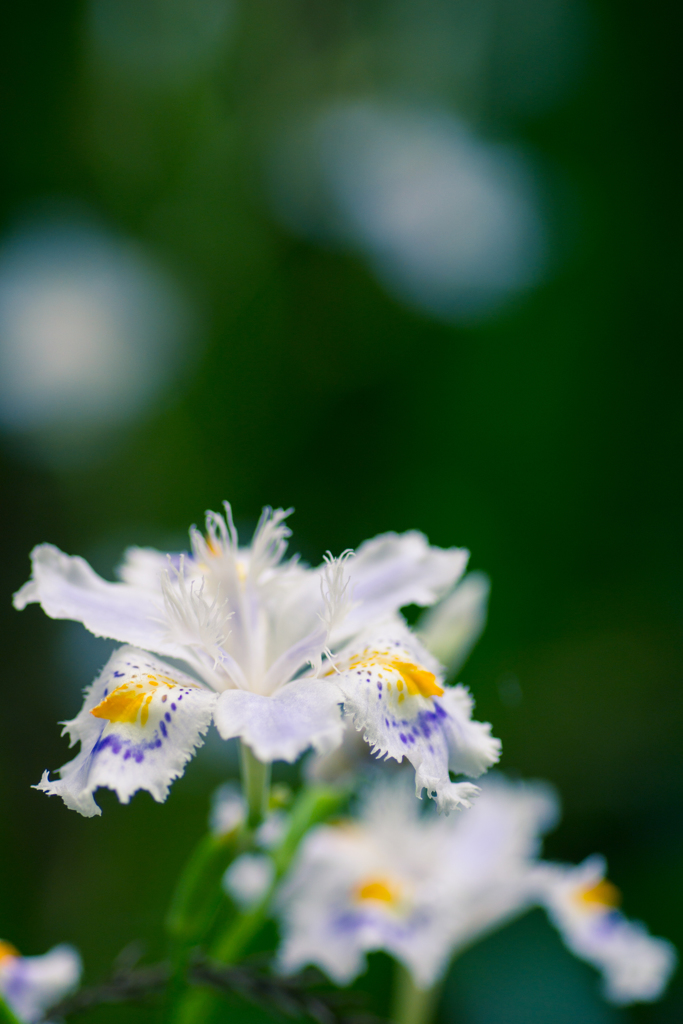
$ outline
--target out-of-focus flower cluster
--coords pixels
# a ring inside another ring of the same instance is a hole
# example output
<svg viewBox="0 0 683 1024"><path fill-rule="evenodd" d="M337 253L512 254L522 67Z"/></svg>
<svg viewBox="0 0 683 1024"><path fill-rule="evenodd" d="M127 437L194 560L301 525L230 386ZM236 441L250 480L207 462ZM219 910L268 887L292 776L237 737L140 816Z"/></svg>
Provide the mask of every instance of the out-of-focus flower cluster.
<svg viewBox="0 0 683 1024"><path fill-rule="evenodd" d="M549 786L538 784L509 783L501 776L487 778L471 810L446 819L421 813L403 778L377 783L367 791L359 817L314 830L303 844L296 867L280 895L279 908L285 934L279 960L283 971L294 971L306 964L316 964L340 984L348 984L364 969L364 953L383 948L409 968L418 987L429 988L441 978L453 956L533 906L544 906L569 948L603 972L605 997L618 1004L656 999L662 992L676 963L675 951L667 941L651 937L642 925L628 921L618 910L619 892L606 878L603 858L591 857L577 868L538 860L541 837L558 817L558 802Z"/></svg>

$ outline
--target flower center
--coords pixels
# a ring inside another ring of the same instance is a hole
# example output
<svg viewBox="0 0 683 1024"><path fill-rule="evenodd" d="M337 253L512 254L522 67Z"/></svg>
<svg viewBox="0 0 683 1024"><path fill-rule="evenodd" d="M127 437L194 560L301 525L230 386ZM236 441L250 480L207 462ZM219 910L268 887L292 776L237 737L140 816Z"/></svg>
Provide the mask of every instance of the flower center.
<svg viewBox="0 0 683 1024"><path fill-rule="evenodd" d="M223 558L226 554L226 552L219 542L208 533L205 537L205 542L208 553L214 558L219 559ZM234 566L237 577L240 584L244 584L247 578L248 572L248 563L245 557L236 556L234 560ZM200 568L210 568L204 564L200 563Z"/></svg>
<svg viewBox="0 0 683 1024"><path fill-rule="evenodd" d="M593 886L586 889L581 890L576 894L576 898L579 902L594 906L612 909L618 907L621 902L621 894L618 888L606 879L602 879Z"/></svg>
<svg viewBox="0 0 683 1024"><path fill-rule="evenodd" d="M136 723L139 713L140 723L144 728L148 720L150 703L161 686L173 690L178 684L168 676L145 674L140 677L136 674L127 682L120 685L102 700L91 712L93 716L115 723Z"/></svg>

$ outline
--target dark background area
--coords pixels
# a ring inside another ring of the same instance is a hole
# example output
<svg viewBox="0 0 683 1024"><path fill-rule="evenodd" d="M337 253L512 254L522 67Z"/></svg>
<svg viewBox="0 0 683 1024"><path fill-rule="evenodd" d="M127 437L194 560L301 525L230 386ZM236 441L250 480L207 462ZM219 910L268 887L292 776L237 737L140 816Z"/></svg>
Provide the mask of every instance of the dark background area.
<svg viewBox="0 0 683 1024"><path fill-rule="evenodd" d="M587 6L584 56L572 87L548 107L505 121L491 103L486 130L515 136L545 169L556 250L553 267L539 286L477 323L445 323L388 296L359 255L301 238L279 226L261 187L263 139L288 102L338 89L335 53L379 5L283 1L243 6L227 46L189 83L149 89L125 74L106 77L88 45L89 9L74 2L4 5L0 227L6 237L21 218L48 203L78 201L109 226L143 243L183 282L197 308L196 351L174 382L97 454L79 463L43 460L8 432L0 454L4 550L0 612L4 639L0 752L0 934L29 954L69 940L83 951L89 979L98 978L129 939L144 938L152 954L162 951L161 917L173 879L206 821L208 793L235 769L234 754L213 738L161 807L141 793L126 808L101 791L102 818L85 820L28 787L68 758L56 722L76 714L80 691L106 657L106 645L32 607L20 615L10 608L10 594L26 580L30 547L46 540L86 557L109 578L127 544L179 547L188 526L228 497L247 533L264 505L295 506L293 548L313 563L382 531L421 528L436 545L464 545L493 582L489 626L461 676L504 745L503 770L554 782L563 796L564 820L545 845L549 856L573 861L600 850L625 897L624 910L683 948L683 884L680 475L680 167L677 159L679 12L672 3L593 2ZM617 1011L600 1004L594 973L572 960L540 917L533 914L465 955L448 982L442 1016L471 1024L637 1021L663 1024L683 1018L680 979L660 1004ZM378 956L360 987L380 990L386 970ZM115 1008L91 1018L124 1020ZM125 1010L126 1020L147 1019L145 1011Z"/></svg>

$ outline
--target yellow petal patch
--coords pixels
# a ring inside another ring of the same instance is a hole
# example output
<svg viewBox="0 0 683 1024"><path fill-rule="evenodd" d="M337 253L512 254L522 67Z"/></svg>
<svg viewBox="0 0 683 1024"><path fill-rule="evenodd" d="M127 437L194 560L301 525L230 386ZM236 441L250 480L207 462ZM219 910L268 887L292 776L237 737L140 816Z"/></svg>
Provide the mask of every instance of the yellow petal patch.
<svg viewBox="0 0 683 1024"><path fill-rule="evenodd" d="M395 903L398 895L393 888L388 885L386 881L378 879L374 879L358 887L357 892L357 898L360 900L375 900L388 903Z"/></svg>
<svg viewBox="0 0 683 1024"><path fill-rule="evenodd" d="M608 908L615 908L619 906L621 902L621 894L618 888L606 879L603 879L593 886L587 889L582 890L577 894L577 898L580 902Z"/></svg>
<svg viewBox="0 0 683 1024"><path fill-rule="evenodd" d="M383 668L398 673L402 678L396 683L400 694L405 684L408 694L414 696L419 695L423 697L442 696L445 690L436 682L436 676L421 666L395 658L388 654L369 651L351 660L349 667L351 670L361 668ZM398 697L399 703L403 701L405 694Z"/></svg>
<svg viewBox="0 0 683 1024"><path fill-rule="evenodd" d="M135 724L140 714L140 725L145 727L149 714L149 706L155 693L160 686L172 689L177 685L174 680L166 676L144 673L132 675L130 681L120 685L91 710L91 714L95 717L107 720L113 723L122 723Z"/></svg>
<svg viewBox="0 0 683 1024"><path fill-rule="evenodd" d="M20 957L19 951L11 944L0 939L0 962L8 958Z"/></svg>
<svg viewBox="0 0 683 1024"><path fill-rule="evenodd" d="M434 674L417 665L399 661L391 661L390 666L400 673L410 694L415 695L419 694L424 697L437 696L443 695L444 689L438 685Z"/></svg>

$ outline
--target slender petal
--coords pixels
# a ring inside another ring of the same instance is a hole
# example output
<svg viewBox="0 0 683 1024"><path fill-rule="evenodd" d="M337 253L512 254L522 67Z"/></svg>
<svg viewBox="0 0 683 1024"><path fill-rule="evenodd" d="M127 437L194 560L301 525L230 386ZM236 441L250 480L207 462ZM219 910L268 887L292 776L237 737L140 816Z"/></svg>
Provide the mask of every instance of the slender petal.
<svg viewBox="0 0 683 1024"><path fill-rule="evenodd" d="M340 708L341 696L333 682L320 679L302 678L289 683L271 697L239 691L226 691L220 695L215 712L215 722L221 736L226 739L238 736L251 748L259 759L266 762L278 759L293 762L305 750L312 746L319 751L331 749L341 741L343 727Z"/></svg>
<svg viewBox="0 0 683 1024"><path fill-rule="evenodd" d="M470 552L459 548L443 549L430 546L425 536L416 530L402 534L386 533L363 543L348 564L351 597L355 605L333 633L334 643L347 639L374 622L380 622L407 605L414 604L424 606L431 605L451 589L464 572Z"/></svg>
<svg viewBox="0 0 683 1024"><path fill-rule="evenodd" d="M41 544L32 550L32 577L14 596L14 605L19 611L31 603L40 603L47 615L55 619L69 619L83 623L94 635L109 638L174 656L182 656L182 647L168 640L160 590L155 597L153 592L124 583L112 583L104 580L96 574L85 560L78 556L68 556L51 544Z"/></svg>
<svg viewBox="0 0 683 1024"><path fill-rule="evenodd" d="M217 696L180 671L133 647L122 647L114 653L100 675L86 691L84 705L77 718L64 724L72 745L80 740L82 752L59 770L60 780L50 781L48 771L36 787L50 795L60 795L67 806L88 817L102 813L92 796L97 788L106 787L116 792L120 801L126 804L137 790L146 789L160 803L166 799L171 782L181 775L210 725Z"/></svg>

